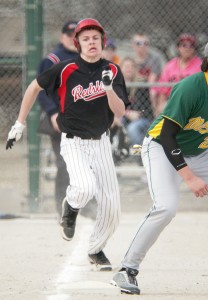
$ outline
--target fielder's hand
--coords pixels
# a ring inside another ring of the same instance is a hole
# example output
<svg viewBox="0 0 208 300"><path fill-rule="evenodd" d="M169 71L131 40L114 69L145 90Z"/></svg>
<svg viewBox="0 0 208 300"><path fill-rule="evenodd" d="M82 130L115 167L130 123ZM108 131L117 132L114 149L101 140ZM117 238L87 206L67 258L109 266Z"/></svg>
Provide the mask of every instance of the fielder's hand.
<svg viewBox="0 0 208 300"><path fill-rule="evenodd" d="M138 144L135 144L135 146L134 144L130 150L131 155L140 155L141 154L142 146Z"/></svg>
<svg viewBox="0 0 208 300"><path fill-rule="evenodd" d="M24 125L17 120L13 126L12 127L8 135L6 147L6 150L10 148L11 149L13 145L14 142L20 140L21 136L22 138L23 131L25 127L25 125Z"/></svg>
<svg viewBox="0 0 208 300"><path fill-rule="evenodd" d="M113 73L110 67L109 66L105 66L107 67L104 67L104 69L102 73L102 78L103 86L105 90L112 90L113 77Z"/></svg>

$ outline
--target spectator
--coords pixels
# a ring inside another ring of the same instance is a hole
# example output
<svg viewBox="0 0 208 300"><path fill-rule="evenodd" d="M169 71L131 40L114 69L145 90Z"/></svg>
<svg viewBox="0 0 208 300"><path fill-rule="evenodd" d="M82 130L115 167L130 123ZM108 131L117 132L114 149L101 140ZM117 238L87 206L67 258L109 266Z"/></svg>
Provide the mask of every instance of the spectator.
<svg viewBox="0 0 208 300"><path fill-rule="evenodd" d="M122 120L128 134L129 141L131 145L138 144L142 144L144 137L153 117L153 114L149 97L144 100L141 96L141 88L133 87L126 88L129 96L129 100L131 104L126 111L125 115ZM132 58L127 56L122 59L120 66L126 82L134 82L138 81L137 68L136 61Z"/></svg>
<svg viewBox="0 0 208 300"><path fill-rule="evenodd" d="M53 151L55 155L55 160L57 171L55 181L55 193L56 209L60 216L61 212L61 206L63 198L65 197L66 189L69 183L69 178L68 173L66 169L66 165L60 153L60 148L61 134L57 124L56 119L58 114L59 106L59 102L58 97L49 97L46 93L43 89L39 94L38 101L44 114L43 122L38 131L49 135L51 142ZM38 69L38 75L48 69L55 64L61 61L74 58L78 56L78 54L74 45L73 38L74 30L77 24L77 21L68 21L63 25L61 34L60 38L60 42L52 52L47 55L41 62ZM48 127L45 125L48 124Z"/></svg>
<svg viewBox="0 0 208 300"><path fill-rule="evenodd" d="M120 58L116 53L116 47L115 43L113 39L108 39L106 43L106 45L104 49L103 50L103 55L102 53L103 58L107 59L108 60L113 62L114 63L119 64L120 62Z"/></svg>
<svg viewBox="0 0 208 300"><path fill-rule="evenodd" d="M178 56L172 59L165 65L160 78L158 82L173 82L171 83L177 82L188 76L200 71L201 62L202 62L200 58L196 55L197 45L195 36L189 33L184 33L179 36L177 43ZM158 115L163 109L166 103L171 91L171 87L156 87L152 89L157 95L157 104L156 115Z"/></svg>
<svg viewBox="0 0 208 300"><path fill-rule="evenodd" d="M143 33L135 33L132 38L132 47L135 54L135 58L137 66L137 80L143 82L147 83L156 82L159 78L162 68L163 62L161 58L158 54L154 53L150 50L150 41L147 35ZM155 108L155 97L154 93L150 93L151 89L144 87L139 89L137 93L137 97L146 109L147 103L151 103L153 111ZM150 114L149 118L151 119L152 117Z"/></svg>

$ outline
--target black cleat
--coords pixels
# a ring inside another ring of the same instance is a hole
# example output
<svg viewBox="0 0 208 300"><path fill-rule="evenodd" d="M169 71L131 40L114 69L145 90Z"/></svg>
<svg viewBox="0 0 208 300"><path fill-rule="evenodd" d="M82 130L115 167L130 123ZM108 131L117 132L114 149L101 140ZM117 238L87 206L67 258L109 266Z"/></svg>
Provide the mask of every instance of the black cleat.
<svg viewBox="0 0 208 300"><path fill-rule="evenodd" d="M105 255L103 251L98 252L100 253L92 254L88 254L88 258L91 264L95 264L97 268L98 271L112 271L112 267L110 262L106 256Z"/></svg>
<svg viewBox="0 0 208 300"><path fill-rule="evenodd" d="M76 219L79 211L78 209L73 209L68 203L66 198L64 198L62 205L62 214L60 224L62 228L62 238L68 241L72 240L73 237L75 232Z"/></svg>
<svg viewBox="0 0 208 300"><path fill-rule="evenodd" d="M114 276L110 283L115 286L119 287L121 291L121 293L131 294L135 294L139 295L140 294L140 290L138 287L138 285L136 277L138 273L138 271L133 269L127 268L126 269L122 269L117 273Z"/></svg>

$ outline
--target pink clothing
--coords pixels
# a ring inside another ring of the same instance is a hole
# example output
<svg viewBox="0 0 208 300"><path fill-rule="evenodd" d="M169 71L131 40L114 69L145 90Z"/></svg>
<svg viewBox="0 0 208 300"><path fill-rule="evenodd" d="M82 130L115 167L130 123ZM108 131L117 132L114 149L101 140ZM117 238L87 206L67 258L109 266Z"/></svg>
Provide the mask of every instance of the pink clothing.
<svg viewBox="0 0 208 300"><path fill-rule="evenodd" d="M201 68L200 68L202 61L198 56L194 56L185 68L181 69L180 70L179 63L179 58L177 57L172 59L168 62L166 64L158 81L159 82L177 82L188 76L201 71ZM170 87L156 87L151 89L157 93L158 94L163 94L167 96L168 97L170 93L172 88Z"/></svg>

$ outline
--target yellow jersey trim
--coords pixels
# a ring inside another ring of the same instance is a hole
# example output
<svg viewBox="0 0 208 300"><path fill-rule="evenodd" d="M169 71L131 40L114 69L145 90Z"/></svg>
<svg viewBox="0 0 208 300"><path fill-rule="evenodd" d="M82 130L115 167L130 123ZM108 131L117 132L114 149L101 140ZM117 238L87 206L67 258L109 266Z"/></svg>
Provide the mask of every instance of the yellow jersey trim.
<svg viewBox="0 0 208 300"><path fill-rule="evenodd" d="M159 123L158 122L154 128L153 128L148 132L149 136L153 137L154 138L158 138L156 137L160 135L164 120L163 118Z"/></svg>
<svg viewBox="0 0 208 300"><path fill-rule="evenodd" d="M165 117L166 118L170 120L178 125L182 128L183 128L179 123L172 119L164 115L162 115L163 117L163 119L154 126L154 128L152 128L152 129L148 131L149 136L150 136L156 139L161 133L161 132L163 126L164 120Z"/></svg>
<svg viewBox="0 0 208 300"><path fill-rule="evenodd" d="M205 78L208 86L208 72L204 72Z"/></svg>
<svg viewBox="0 0 208 300"><path fill-rule="evenodd" d="M171 119L171 118L164 115L162 115L163 117L168 119L180 126L182 128L184 127L182 126L181 126L182 125L173 119Z"/></svg>

